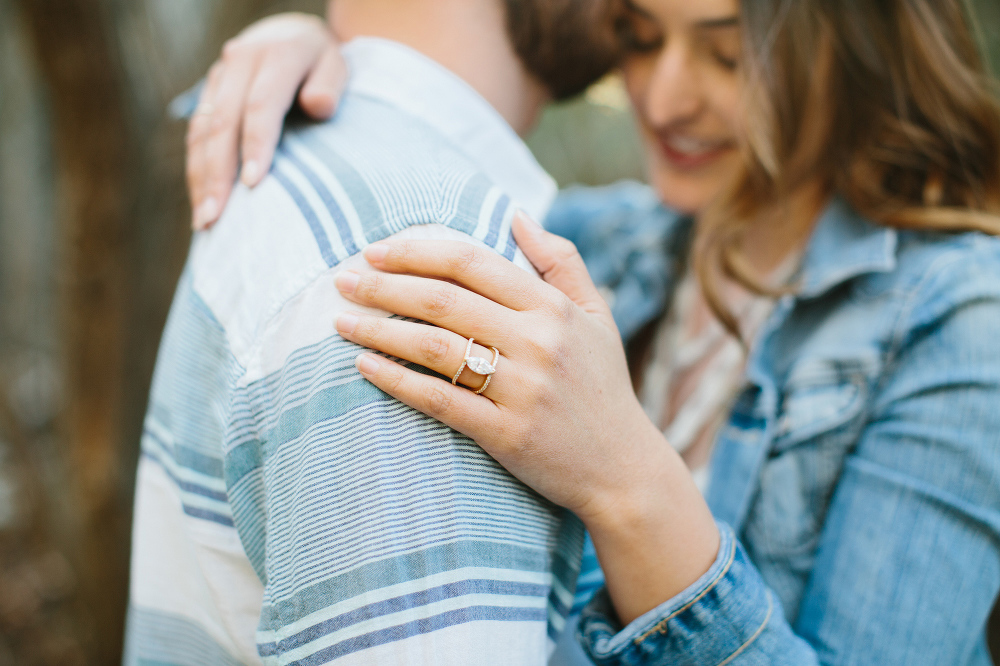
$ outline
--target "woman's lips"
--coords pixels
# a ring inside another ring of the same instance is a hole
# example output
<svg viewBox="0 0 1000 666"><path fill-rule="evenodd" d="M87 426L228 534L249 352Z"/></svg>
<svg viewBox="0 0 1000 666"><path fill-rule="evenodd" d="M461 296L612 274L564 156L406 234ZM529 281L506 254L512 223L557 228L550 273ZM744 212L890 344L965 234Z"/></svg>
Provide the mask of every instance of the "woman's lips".
<svg viewBox="0 0 1000 666"><path fill-rule="evenodd" d="M694 139L662 136L657 139L662 152L668 162L674 167L685 170L694 170L708 165L716 161L731 151L735 146L730 142L707 142Z"/></svg>

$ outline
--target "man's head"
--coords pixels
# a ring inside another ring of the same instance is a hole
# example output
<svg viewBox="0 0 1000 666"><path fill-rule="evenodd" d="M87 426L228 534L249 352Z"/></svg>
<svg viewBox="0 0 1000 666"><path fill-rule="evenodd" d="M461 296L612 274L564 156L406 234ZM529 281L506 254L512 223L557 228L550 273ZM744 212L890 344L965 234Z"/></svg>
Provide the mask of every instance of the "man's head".
<svg viewBox="0 0 1000 666"><path fill-rule="evenodd" d="M619 34L626 22L625 0L330 0L331 27L344 41L360 36L384 37L407 45L442 64L475 88L519 133L528 132L546 99L564 99L580 92L614 66L620 57Z"/></svg>
<svg viewBox="0 0 1000 666"><path fill-rule="evenodd" d="M526 68L550 90L554 99L561 100L578 94L616 65L621 55L620 33L624 22L623 0L503 0L507 17L507 29L514 48Z"/></svg>

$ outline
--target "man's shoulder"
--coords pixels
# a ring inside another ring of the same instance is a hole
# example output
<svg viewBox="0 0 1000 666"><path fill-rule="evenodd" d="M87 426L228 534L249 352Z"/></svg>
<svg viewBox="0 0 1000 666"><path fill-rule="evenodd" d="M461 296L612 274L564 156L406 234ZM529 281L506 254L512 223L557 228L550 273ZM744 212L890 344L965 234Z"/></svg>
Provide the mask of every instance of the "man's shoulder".
<svg viewBox="0 0 1000 666"><path fill-rule="evenodd" d="M417 119L377 101L356 95L345 100L334 121L291 128L284 134L270 175L253 191L238 185L220 222L209 232L200 234L193 244L190 265L195 290L226 330L233 352L242 363L248 359L272 320L307 289L338 271L344 262L356 257L365 246L414 227L429 225L442 226L483 243L512 259L516 250L509 230L515 209L512 200L451 143Z"/></svg>

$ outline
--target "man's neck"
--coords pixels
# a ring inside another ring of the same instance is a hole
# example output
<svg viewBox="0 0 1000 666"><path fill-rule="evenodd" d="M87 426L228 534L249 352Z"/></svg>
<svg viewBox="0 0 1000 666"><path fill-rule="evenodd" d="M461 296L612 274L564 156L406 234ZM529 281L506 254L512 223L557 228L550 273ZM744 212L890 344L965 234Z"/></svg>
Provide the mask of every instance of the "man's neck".
<svg viewBox="0 0 1000 666"><path fill-rule="evenodd" d="M415 49L450 70L463 79L485 98L522 137L530 130L548 97L545 87L528 73L518 58L508 38L503 7L499 0L337 0L331 3L330 18L335 33L345 41L361 36L380 37L393 40Z"/></svg>

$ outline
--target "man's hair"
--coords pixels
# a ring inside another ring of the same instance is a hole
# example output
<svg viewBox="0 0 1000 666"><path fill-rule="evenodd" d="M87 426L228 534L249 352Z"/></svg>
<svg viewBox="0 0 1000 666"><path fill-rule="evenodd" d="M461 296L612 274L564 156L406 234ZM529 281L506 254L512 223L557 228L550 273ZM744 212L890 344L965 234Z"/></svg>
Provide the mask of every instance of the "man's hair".
<svg viewBox="0 0 1000 666"><path fill-rule="evenodd" d="M622 0L504 0L507 16L508 32L516 52L528 70L546 86L557 101L576 96L617 65L622 54L620 34L625 23Z"/></svg>

